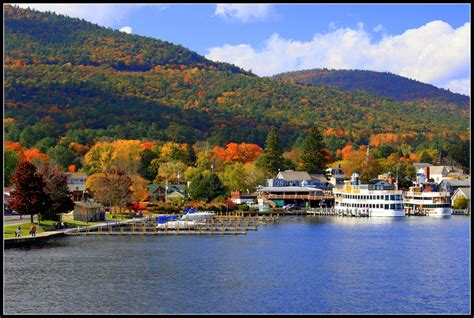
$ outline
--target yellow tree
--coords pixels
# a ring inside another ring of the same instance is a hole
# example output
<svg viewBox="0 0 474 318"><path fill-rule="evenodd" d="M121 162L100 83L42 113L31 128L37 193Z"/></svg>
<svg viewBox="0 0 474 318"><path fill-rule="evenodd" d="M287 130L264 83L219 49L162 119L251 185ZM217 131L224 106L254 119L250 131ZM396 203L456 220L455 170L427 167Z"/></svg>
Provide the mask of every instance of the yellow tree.
<svg viewBox="0 0 474 318"><path fill-rule="evenodd" d="M138 202L143 201L147 198L148 192L148 187L149 181L137 175L133 175L132 177L131 175L132 187L131 185L130 189L132 192L131 196L131 200L134 202Z"/></svg>

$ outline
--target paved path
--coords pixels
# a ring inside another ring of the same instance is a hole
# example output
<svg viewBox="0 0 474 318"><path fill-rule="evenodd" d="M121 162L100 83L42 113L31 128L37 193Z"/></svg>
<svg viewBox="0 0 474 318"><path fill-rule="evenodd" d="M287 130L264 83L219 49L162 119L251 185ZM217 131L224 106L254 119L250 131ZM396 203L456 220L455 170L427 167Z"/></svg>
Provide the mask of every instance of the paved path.
<svg viewBox="0 0 474 318"><path fill-rule="evenodd" d="M18 246L25 246L43 242L50 238L55 237L63 236L70 232L74 232L77 231L77 228L68 228L64 229L60 229L52 231L48 231L37 233L35 237L29 235L25 236L8 238L4 238L4 247L6 248ZM129 223L135 221L139 221L139 219L130 219L126 220L106 221L92 225L87 227L89 230L94 229L100 226L116 225L120 224ZM86 231L86 227L80 227L79 230L80 232Z"/></svg>

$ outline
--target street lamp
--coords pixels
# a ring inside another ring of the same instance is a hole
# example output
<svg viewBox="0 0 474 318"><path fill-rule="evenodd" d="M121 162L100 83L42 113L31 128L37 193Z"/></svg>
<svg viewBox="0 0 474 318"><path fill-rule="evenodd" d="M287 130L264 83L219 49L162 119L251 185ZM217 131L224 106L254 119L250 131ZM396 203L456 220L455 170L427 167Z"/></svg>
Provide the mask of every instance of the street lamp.
<svg viewBox="0 0 474 318"><path fill-rule="evenodd" d="M213 174L214 165L212 164L211 164L211 170Z"/></svg>

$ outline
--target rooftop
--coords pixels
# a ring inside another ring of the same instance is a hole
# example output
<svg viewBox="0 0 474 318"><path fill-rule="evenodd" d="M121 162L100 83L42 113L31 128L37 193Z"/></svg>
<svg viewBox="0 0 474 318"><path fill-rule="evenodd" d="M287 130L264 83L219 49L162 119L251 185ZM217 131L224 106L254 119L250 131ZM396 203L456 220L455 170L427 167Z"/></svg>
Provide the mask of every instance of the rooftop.
<svg viewBox="0 0 474 318"><path fill-rule="evenodd" d="M309 181L311 180L311 176L305 171L301 171L285 170L287 171L282 171L278 173L277 179L278 177L282 179L283 179L287 181L300 180L304 180Z"/></svg>
<svg viewBox="0 0 474 318"><path fill-rule="evenodd" d="M263 187L257 190L259 192L311 192L322 191L322 189L310 187L309 187L287 186L285 187Z"/></svg>

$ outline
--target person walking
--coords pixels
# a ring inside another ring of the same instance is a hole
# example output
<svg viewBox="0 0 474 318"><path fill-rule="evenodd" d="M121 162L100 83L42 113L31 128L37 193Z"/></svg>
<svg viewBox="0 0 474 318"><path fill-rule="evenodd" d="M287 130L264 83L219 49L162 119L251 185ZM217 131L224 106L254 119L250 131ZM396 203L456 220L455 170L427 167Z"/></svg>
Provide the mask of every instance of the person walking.
<svg viewBox="0 0 474 318"><path fill-rule="evenodd" d="M35 225L33 223L33 225L30 230L30 232L33 238L34 237L36 236L36 230L37 230Z"/></svg>
<svg viewBox="0 0 474 318"><path fill-rule="evenodd" d="M21 226L19 225L15 233L16 237L20 237L21 235Z"/></svg>

